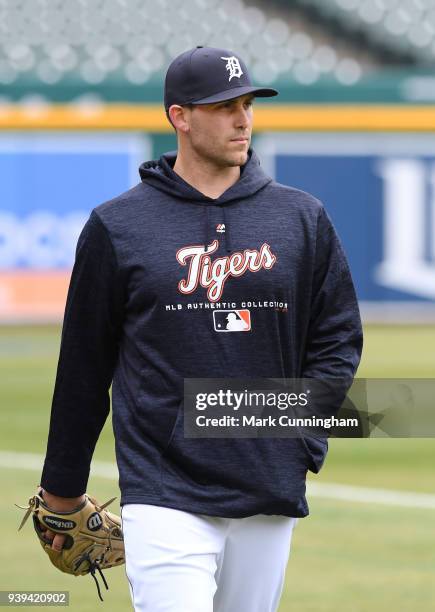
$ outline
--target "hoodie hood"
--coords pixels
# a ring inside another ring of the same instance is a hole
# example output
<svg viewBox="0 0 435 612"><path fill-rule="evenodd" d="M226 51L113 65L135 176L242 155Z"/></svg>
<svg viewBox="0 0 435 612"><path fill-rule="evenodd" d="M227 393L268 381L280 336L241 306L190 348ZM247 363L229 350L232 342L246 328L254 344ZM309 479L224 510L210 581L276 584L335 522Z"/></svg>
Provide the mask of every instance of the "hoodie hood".
<svg viewBox="0 0 435 612"><path fill-rule="evenodd" d="M204 205L220 205L251 196L271 181L271 177L265 174L260 166L260 162L254 150L251 147L248 151L248 161L240 168L241 172L239 180L230 187L216 199L208 197L183 180L173 169L177 155L177 151L168 152L162 155L159 160L154 160L143 163L139 168L139 172L142 182L146 183L159 190L181 199Z"/></svg>
<svg viewBox="0 0 435 612"><path fill-rule="evenodd" d="M177 151L173 151L163 154L160 159L144 162L139 168L139 172L142 182L150 185L154 188L169 195L180 199L180 203L187 202L202 205L204 209L204 246L206 252L210 241L209 206L218 206L223 208L225 231L226 252L232 251L230 232L230 223L229 204L250 197L272 181L272 178L266 175L260 166L260 162L254 150L251 147L248 151L248 160L240 169L240 178L216 199L207 196L192 186L179 176L173 169L177 155Z"/></svg>

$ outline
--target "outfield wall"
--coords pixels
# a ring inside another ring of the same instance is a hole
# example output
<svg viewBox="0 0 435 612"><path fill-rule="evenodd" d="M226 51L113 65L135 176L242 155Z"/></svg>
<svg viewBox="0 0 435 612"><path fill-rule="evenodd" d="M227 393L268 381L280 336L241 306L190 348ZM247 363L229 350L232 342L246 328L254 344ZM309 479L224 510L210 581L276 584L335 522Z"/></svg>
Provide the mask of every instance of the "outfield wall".
<svg viewBox="0 0 435 612"><path fill-rule="evenodd" d="M266 171L278 181L309 191L323 201L336 226L348 256L365 320L375 321L435 321L435 106L370 105L275 105L262 103L255 107L256 134L252 142ZM114 105L82 109L59 105L40 108L10 107L0 113L0 311L1 322L61 321L78 235L91 209L132 186L138 179L137 168L141 161L158 157L163 151L176 149L175 137L160 106Z"/></svg>

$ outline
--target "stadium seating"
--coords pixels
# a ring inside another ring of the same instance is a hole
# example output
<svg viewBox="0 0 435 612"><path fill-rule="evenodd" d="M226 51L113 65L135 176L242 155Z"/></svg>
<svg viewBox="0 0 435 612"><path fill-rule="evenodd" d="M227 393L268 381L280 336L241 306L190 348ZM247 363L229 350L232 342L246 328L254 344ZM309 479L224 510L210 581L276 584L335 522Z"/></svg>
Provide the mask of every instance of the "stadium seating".
<svg viewBox="0 0 435 612"><path fill-rule="evenodd" d="M418 62L429 63L435 60L435 2L431 0L366 0L362 2L358 0L298 0L298 4L314 7L326 17L336 18L345 27L363 32L369 40L377 44L381 44L394 52L405 53L413 57Z"/></svg>
<svg viewBox="0 0 435 612"><path fill-rule="evenodd" d="M134 85L140 86L161 80L161 75L173 56L197 44L226 47L240 53L251 67L254 80L267 84L277 80L288 79L304 85L316 82L323 77L329 77L350 85L358 81L363 73L363 67L355 57L343 55L330 44L317 40L305 29L293 26L291 20L269 15L266 2L263 10L239 0L80 0L69 3L47 2L43 0L1 0L0 5L0 85L7 86L22 83L52 85L76 83L92 86L110 83Z"/></svg>

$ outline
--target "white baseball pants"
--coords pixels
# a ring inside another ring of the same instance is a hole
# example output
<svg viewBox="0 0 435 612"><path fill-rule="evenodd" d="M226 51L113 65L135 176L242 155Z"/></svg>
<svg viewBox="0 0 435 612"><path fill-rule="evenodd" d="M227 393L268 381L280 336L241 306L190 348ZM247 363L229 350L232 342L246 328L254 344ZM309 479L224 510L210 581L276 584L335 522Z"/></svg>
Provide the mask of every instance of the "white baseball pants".
<svg viewBox="0 0 435 612"><path fill-rule="evenodd" d="M284 582L286 568L290 552L292 530L299 519L276 515L256 515L245 518L225 518L185 512L180 510L145 504L125 504L122 509L122 521L125 541L126 559L126 571L135 612L275 612L278 608Z"/></svg>

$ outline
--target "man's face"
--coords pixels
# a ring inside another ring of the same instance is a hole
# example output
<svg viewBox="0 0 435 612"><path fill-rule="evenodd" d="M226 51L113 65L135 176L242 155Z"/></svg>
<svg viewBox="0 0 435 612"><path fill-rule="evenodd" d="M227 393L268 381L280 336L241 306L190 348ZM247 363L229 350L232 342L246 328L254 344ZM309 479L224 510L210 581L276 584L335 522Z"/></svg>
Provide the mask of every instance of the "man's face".
<svg viewBox="0 0 435 612"><path fill-rule="evenodd" d="M194 105L191 109L187 109L188 113L187 118L190 127L186 135L189 139L192 148L199 156L208 160L221 167L238 166L245 164L248 158L247 153L250 145L253 120L253 113L252 102L254 97L251 93L233 99L218 103L199 105Z"/></svg>

